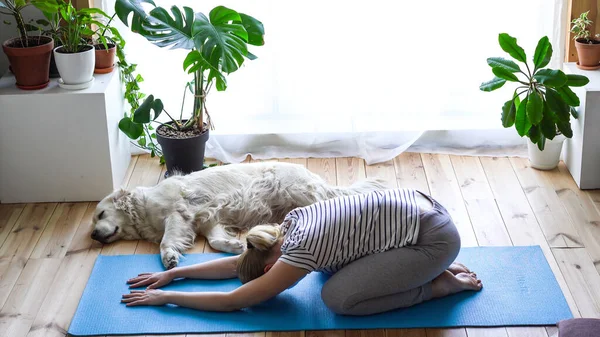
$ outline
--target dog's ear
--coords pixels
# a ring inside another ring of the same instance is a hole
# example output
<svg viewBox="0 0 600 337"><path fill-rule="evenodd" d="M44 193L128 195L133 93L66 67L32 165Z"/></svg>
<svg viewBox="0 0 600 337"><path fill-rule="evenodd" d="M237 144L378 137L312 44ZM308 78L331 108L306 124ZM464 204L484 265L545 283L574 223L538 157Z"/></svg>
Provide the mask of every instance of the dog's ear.
<svg viewBox="0 0 600 337"><path fill-rule="evenodd" d="M128 191L122 188L116 191L115 192L113 198L113 202L118 202L118 201L131 195L131 192Z"/></svg>

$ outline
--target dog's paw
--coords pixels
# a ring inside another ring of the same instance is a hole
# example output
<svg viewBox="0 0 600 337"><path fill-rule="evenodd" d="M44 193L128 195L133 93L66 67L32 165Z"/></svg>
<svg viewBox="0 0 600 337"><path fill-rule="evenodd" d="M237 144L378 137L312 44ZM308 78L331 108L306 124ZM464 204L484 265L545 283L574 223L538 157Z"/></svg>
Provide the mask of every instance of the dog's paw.
<svg viewBox="0 0 600 337"><path fill-rule="evenodd" d="M212 239L214 240L209 240L209 244L213 249L218 250L223 252L239 254L244 251L244 246L241 241L234 239Z"/></svg>
<svg viewBox="0 0 600 337"><path fill-rule="evenodd" d="M177 254L174 250L170 249L167 250L161 253L161 257L163 265L167 270L173 268L177 266L179 261L179 254Z"/></svg>

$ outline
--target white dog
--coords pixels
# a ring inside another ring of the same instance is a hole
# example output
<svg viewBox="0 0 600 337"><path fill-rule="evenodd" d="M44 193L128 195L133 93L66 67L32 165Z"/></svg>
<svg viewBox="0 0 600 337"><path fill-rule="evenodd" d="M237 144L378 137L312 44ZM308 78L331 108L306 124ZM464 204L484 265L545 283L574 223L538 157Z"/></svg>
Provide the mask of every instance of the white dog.
<svg viewBox="0 0 600 337"><path fill-rule="evenodd" d="M137 187L133 191L117 190L102 200L98 205L94 214L92 238L103 243L109 243L120 239L131 240L142 239L160 244L161 258L166 269L174 268L178 263L180 254L192 246L197 234L205 236L212 248L225 252L241 253L245 247L236 237L236 233L243 232L256 225L267 223L280 223L288 212L295 208L309 205L317 201L339 196L363 193L388 188L379 180L365 180L348 187L338 187L329 185L321 178L300 165L276 162L271 163L235 164L214 167L187 175L173 176L152 187Z"/></svg>

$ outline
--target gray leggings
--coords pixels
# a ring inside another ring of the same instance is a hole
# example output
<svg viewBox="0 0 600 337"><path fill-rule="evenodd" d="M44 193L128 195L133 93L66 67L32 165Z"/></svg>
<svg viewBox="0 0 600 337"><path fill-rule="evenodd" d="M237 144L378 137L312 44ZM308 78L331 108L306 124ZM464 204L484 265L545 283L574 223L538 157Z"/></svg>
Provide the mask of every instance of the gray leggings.
<svg viewBox="0 0 600 337"><path fill-rule="evenodd" d="M379 313L399 308L408 307L422 302L431 299L431 281L447 269L456 258L460 249L460 236L447 210L434 200L428 197L433 202L433 208L421 214L419 235L416 245L399 248L380 253L369 255L352 262L333 275L324 285L321 296L327 306L336 313L346 315L366 315Z"/></svg>

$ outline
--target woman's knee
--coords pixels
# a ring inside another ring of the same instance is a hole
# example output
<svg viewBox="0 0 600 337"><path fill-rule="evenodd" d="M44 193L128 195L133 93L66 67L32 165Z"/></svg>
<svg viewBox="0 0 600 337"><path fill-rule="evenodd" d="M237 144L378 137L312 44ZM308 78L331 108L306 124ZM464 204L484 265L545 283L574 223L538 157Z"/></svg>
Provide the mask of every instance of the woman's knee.
<svg viewBox="0 0 600 337"><path fill-rule="evenodd" d="M336 314L345 315L351 314L352 306L350 302L350 295L343 286L336 286L335 282L331 282L327 281L324 285L322 289L321 294L322 299L327 307Z"/></svg>

